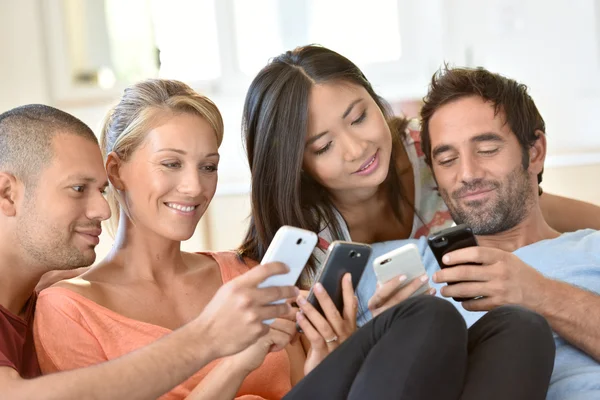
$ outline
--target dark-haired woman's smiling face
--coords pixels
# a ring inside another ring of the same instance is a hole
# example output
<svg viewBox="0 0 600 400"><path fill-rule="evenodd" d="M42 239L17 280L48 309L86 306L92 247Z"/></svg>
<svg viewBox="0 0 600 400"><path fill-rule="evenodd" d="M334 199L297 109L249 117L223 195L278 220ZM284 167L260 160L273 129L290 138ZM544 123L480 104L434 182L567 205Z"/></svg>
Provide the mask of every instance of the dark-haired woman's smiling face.
<svg viewBox="0 0 600 400"><path fill-rule="evenodd" d="M336 82L314 85L311 91L309 101L309 121L303 160L303 167L314 179L333 193L351 192L356 190L377 188L387 176L391 156L392 142L390 130L382 112L374 100L362 86L344 82Z"/></svg>

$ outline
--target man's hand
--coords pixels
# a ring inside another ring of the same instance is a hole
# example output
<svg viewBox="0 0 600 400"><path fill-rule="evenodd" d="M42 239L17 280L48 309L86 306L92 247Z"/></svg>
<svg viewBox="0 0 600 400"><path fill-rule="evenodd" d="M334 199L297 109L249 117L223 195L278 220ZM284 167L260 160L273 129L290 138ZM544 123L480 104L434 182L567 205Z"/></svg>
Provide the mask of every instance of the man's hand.
<svg viewBox="0 0 600 400"><path fill-rule="evenodd" d="M441 294L446 297L479 298L462 302L463 307L470 311L487 311L503 305L520 305L535 311L543 301L545 294L544 287L548 280L543 275L511 253L496 249L478 246L462 249L446 254L443 259L444 264L454 267L444 269L435 273L432 281L439 283L457 283L441 288ZM482 265L463 265L467 263L477 263Z"/></svg>

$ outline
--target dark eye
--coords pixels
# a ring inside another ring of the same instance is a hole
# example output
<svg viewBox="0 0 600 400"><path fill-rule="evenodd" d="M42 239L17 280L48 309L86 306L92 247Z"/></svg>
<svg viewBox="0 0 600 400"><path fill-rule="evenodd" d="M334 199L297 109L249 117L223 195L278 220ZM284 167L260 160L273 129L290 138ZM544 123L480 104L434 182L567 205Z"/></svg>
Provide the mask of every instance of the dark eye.
<svg viewBox="0 0 600 400"><path fill-rule="evenodd" d="M358 118L351 123L351 125L354 125L359 124L364 121L364 120L366 117L366 109Z"/></svg>
<svg viewBox="0 0 600 400"><path fill-rule="evenodd" d="M161 164L167 168L172 169L176 169L181 167L181 163L179 162L166 162Z"/></svg>
<svg viewBox="0 0 600 400"><path fill-rule="evenodd" d="M83 193L85 190L85 186L81 185L76 185L78 186L73 186L72 188L75 192L79 193Z"/></svg>
<svg viewBox="0 0 600 400"><path fill-rule="evenodd" d="M202 170L209 172L216 172L218 169L219 168L215 165L209 165L201 167Z"/></svg>
<svg viewBox="0 0 600 400"><path fill-rule="evenodd" d="M315 151L316 156L317 155L320 155L328 151L331 146L332 142L330 141L323 147Z"/></svg>

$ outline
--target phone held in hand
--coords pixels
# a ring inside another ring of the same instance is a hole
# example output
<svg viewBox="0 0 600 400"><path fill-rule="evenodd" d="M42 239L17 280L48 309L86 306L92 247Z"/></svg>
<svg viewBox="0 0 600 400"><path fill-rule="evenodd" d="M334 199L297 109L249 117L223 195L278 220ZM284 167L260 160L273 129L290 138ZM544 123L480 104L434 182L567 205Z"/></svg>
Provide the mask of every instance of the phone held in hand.
<svg viewBox="0 0 600 400"><path fill-rule="evenodd" d="M464 224L461 224L441 231L431 235L428 238L428 244L432 251L441 269L446 268L453 267L453 265L447 265L443 263L442 259L445 254L461 249L465 248L478 246L477 240L470 227ZM460 302L472 299L470 298L453 298L454 300ZM480 265L476 263L469 263L463 265Z"/></svg>
<svg viewBox="0 0 600 400"><path fill-rule="evenodd" d="M280 286L290 286L295 285L299 277L306 265L317 243L317 235L313 232L298 228L289 226L282 226L276 233L263 258L261 264L273 262L279 262L287 265L290 270L288 273L281 275L275 275L268 278L257 286L260 288ZM264 324L271 324L274 320L266 320ZM280 303L285 300L281 300L274 303Z"/></svg>
<svg viewBox="0 0 600 400"><path fill-rule="evenodd" d="M415 244L410 243L393 250L383 255L376 258L373 263L373 267L378 283L382 285L391 280L401 275L406 275L407 279L400 287L399 289L403 287L415 279L427 273L426 272L418 248ZM425 293L429 288L429 284L424 284L416 291L410 297Z"/></svg>
<svg viewBox="0 0 600 400"><path fill-rule="evenodd" d="M356 289L362 275L371 255L372 249L369 245L360 243L340 241L334 241L329 245L323 267L316 281L322 284L325 290L331 298L339 312L342 313L343 307L342 278L347 273L351 274L353 288ZM311 288L307 301L311 303L322 315L323 311L318 301Z"/></svg>

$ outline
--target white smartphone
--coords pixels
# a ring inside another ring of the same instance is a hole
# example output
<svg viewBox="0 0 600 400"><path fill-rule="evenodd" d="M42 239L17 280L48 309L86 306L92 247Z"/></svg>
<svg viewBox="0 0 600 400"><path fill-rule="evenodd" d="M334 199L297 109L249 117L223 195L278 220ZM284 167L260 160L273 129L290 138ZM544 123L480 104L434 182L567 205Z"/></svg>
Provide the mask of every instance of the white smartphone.
<svg viewBox="0 0 600 400"><path fill-rule="evenodd" d="M407 279L401 288L416 278L426 273L417 245L411 243L396 249L376 258L373 263L373 268L379 284L383 284L396 277L402 275L406 275ZM425 284L418 289L411 297L415 295L423 294L429 289L429 285Z"/></svg>
<svg viewBox="0 0 600 400"><path fill-rule="evenodd" d="M257 286L260 288L279 286L290 286L295 284L306 265L317 243L318 236L313 232L290 226L282 226L276 233L263 258L261 264L272 262L280 262L287 265L290 270L288 273L281 275L275 275L268 278ZM264 324L270 324L274 320L265 320ZM274 303L280 303L285 300L280 300Z"/></svg>

